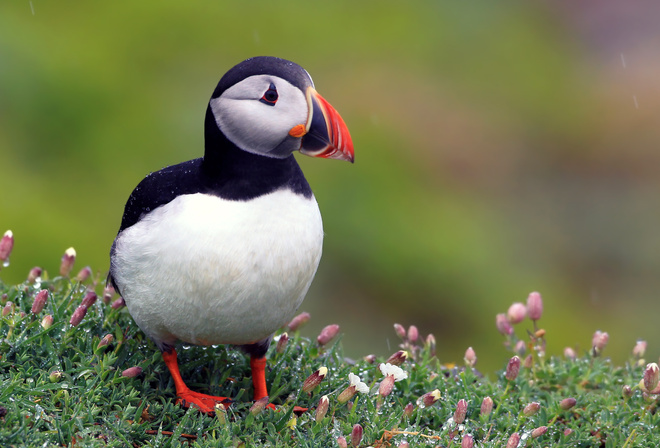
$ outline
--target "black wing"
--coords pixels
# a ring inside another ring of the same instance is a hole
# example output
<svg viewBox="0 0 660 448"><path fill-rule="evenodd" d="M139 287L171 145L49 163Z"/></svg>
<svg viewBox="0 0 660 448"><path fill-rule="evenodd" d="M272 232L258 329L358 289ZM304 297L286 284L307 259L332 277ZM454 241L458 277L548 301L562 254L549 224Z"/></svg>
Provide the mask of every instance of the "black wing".
<svg viewBox="0 0 660 448"><path fill-rule="evenodd" d="M120 228L118 234L136 223L144 216L157 208L170 202L178 196L185 194L193 194L203 190L203 185L192 180L200 179L199 173L202 159L200 158L167 167L159 171L151 173L144 178L132 192L126 204Z"/></svg>
<svg viewBox="0 0 660 448"><path fill-rule="evenodd" d="M204 190L204 186L199 182L201 178L200 173L202 157L175 165L169 166L159 171L151 173L144 178L136 187L131 194L125 206L124 212L119 230L118 235L125 229L137 223L141 218L157 208L170 202L178 196L186 194L193 194ZM110 253L110 271L107 280L121 296L119 288L112 275L113 269L113 261L116 242L116 238L112 245Z"/></svg>

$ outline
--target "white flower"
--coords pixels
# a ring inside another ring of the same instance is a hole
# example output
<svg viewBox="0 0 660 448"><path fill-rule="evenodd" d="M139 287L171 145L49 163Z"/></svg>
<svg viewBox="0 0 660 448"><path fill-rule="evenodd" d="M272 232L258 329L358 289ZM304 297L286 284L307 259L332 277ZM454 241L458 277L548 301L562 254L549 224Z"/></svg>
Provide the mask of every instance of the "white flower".
<svg viewBox="0 0 660 448"><path fill-rule="evenodd" d="M365 383L361 381L360 377L352 373L349 373L348 377L349 377L350 386L355 386L356 390L361 393L366 393L369 391L369 387Z"/></svg>
<svg viewBox="0 0 660 448"><path fill-rule="evenodd" d="M407 378L408 374L404 370L397 366L387 363L381 363L379 367L381 371L384 376L393 376L396 383L397 382Z"/></svg>

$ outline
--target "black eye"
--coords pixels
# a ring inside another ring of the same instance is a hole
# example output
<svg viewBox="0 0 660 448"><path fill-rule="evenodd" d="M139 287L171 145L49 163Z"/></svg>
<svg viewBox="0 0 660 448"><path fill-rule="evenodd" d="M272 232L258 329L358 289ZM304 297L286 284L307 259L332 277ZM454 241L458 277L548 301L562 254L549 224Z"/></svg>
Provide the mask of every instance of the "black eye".
<svg viewBox="0 0 660 448"><path fill-rule="evenodd" d="M279 97L275 85L271 83L268 90L267 90L259 101L263 103L268 105L273 106L275 105Z"/></svg>

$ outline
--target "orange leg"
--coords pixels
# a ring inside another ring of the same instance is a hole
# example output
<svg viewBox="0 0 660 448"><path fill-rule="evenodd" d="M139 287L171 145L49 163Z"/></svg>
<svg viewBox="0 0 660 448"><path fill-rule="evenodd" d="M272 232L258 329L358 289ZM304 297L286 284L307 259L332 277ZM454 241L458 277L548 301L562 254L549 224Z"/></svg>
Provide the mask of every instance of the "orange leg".
<svg viewBox="0 0 660 448"><path fill-rule="evenodd" d="M252 374L252 379L254 391L254 396L253 394L254 402L268 396L268 392L265 377L266 357L259 357L251 356L250 363ZM267 408L272 409L276 409L272 403L268 403Z"/></svg>
<svg viewBox="0 0 660 448"><path fill-rule="evenodd" d="M175 385L177 397L177 404L181 404L185 407L189 407L190 405L194 405L199 408L201 412L212 413L215 411L214 406L218 403L222 403L226 405L230 404L231 400L225 397L212 396L195 392L189 389L184 382L179 371L176 352L173 348L170 352L165 351L162 354L163 359L171 374ZM265 387L265 377L264 379L264 389Z"/></svg>
<svg viewBox="0 0 660 448"><path fill-rule="evenodd" d="M268 396L267 387L265 377L266 358L262 357L258 358L254 356L251 356L250 363L252 374L252 379L254 391L254 400L256 401L263 398Z"/></svg>
<svg viewBox="0 0 660 448"><path fill-rule="evenodd" d="M252 379L254 391L254 402L268 396L268 392L265 377L266 357L259 357L251 356L250 363L252 374ZM296 415L300 415L308 410L307 408L303 408L295 405L293 411ZM276 410L275 404L269 403L266 408Z"/></svg>

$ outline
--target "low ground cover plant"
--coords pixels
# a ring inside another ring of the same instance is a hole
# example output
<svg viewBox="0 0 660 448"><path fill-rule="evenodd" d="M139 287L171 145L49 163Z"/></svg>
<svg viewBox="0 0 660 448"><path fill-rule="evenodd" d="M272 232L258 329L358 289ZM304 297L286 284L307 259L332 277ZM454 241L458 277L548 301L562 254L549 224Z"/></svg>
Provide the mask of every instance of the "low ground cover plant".
<svg viewBox="0 0 660 448"><path fill-rule="evenodd" d="M0 285L0 446L120 446L137 447L166 446L423 447L623 447L658 446L659 366L645 361L646 341L631 341L632 353L624 366L614 366L606 356L607 333L595 331L590 350L580 353L569 347L560 355L546 353L546 340L553 330L541 328L543 302L540 293L531 293L526 304L516 303L496 317L493 332L498 330L508 351L503 350L502 369L496 372L478 372L476 351L467 347L463 361L453 364L437 358L434 335L422 336L415 326L393 325L402 347L386 359L370 355L352 361L343 355L339 325L329 324L314 340L300 336L299 328L311 317L303 312L277 334L268 354L267 380L275 410L267 408L265 401L252 403L248 357L232 347L184 347L179 353L182 374L197 391L234 397L230 407L218 406L213 416L175 405L174 387L158 351L133 323L120 297L86 266L74 274L75 250L64 253L59 274L51 276L36 266L19 285ZM0 263L6 264L14 239L8 231L0 244Z"/></svg>

